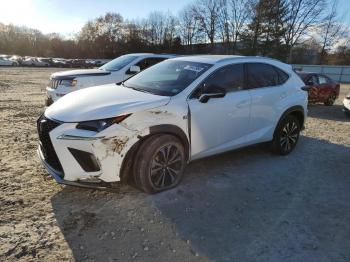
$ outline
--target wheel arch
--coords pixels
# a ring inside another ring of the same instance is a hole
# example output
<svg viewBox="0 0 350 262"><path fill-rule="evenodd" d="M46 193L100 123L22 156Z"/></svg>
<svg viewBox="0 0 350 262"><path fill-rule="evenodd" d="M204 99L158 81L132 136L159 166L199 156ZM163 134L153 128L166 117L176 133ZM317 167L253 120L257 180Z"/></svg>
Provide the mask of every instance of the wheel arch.
<svg viewBox="0 0 350 262"><path fill-rule="evenodd" d="M133 160L138 149L144 141L145 141L150 137L155 135L168 134L172 135L178 138L182 143L184 147L187 159L189 160L190 152L190 144L188 139L184 131L179 127L175 125L167 124L163 124L161 125L157 125L149 127L149 134L145 136L139 137L139 140L129 149L124 158L122 162L120 174L120 180L123 182L127 182L132 177L131 172L132 172Z"/></svg>
<svg viewBox="0 0 350 262"><path fill-rule="evenodd" d="M304 109L302 106L298 105L297 106L293 106L284 111L279 120L275 128L275 131L279 125L284 118L288 115L293 115L299 120L301 128L303 128L305 123L305 114Z"/></svg>

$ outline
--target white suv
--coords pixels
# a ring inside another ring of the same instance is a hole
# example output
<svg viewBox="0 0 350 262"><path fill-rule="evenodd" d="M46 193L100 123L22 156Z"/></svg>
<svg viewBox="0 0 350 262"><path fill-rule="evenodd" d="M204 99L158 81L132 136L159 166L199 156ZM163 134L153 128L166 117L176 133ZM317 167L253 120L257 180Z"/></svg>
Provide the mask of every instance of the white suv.
<svg viewBox="0 0 350 262"><path fill-rule="evenodd" d="M272 59L253 57L227 56L192 56L166 60L138 74L119 85L112 84L84 89L65 96L47 109L37 122L40 141L39 155L48 172L60 183L90 187L109 187L115 182L132 178L137 186L145 192L154 193L176 186L183 176L185 167L190 161L257 143L271 141L272 148L276 153L284 155L290 153L296 145L306 117L307 107L307 96L303 82L293 71L291 66Z"/></svg>
<svg viewBox="0 0 350 262"><path fill-rule="evenodd" d="M63 96L71 92L88 87L112 83L118 83L124 81L139 72L149 67L166 59L175 57L174 55L162 54L140 53L135 53L121 56L107 63L98 69L94 69L74 70L58 72L51 75L46 91L47 91L47 96L45 104L48 106Z"/></svg>

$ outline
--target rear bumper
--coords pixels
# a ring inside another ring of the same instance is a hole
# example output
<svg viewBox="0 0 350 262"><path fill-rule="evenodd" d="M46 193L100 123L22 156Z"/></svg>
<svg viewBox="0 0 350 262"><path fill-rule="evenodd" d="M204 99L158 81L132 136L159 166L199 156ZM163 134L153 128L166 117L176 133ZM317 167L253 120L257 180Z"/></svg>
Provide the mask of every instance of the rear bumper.
<svg viewBox="0 0 350 262"><path fill-rule="evenodd" d="M88 188L99 189L104 189L113 190L112 184L101 181L102 182L87 182L71 181L65 180L61 177L64 177L64 173L61 172L55 169L51 166L49 164L45 159L40 147L40 145L37 150L37 152L39 159L40 159L43 166L46 170L55 180L58 184Z"/></svg>

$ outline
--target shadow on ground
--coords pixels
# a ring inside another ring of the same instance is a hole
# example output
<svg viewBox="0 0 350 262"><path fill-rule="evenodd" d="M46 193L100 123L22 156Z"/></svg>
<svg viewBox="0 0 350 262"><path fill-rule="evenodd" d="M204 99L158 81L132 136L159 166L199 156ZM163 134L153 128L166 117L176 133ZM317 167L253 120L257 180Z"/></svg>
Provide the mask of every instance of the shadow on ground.
<svg viewBox="0 0 350 262"><path fill-rule="evenodd" d="M208 260L223 261L350 261L350 164L349 160L350 148L307 137L301 137L297 148L291 155L283 157L274 156L260 146L232 152L194 162L186 169L186 177L180 186L172 190L156 195L147 195L128 187L122 187L119 193L111 193L66 187L51 199L58 224L72 250L76 260L115 261L119 260L162 261Z"/></svg>
<svg viewBox="0 0 350 262"><path fill-rule="evenodd" d="M342 110L343 106L344 105L338 105L338 104L331 106L326 106L322 104L313 104L308 106L308 115L309 117L322 119L339 121L344 122L350 122L350 118L346 116Z"/></svg>

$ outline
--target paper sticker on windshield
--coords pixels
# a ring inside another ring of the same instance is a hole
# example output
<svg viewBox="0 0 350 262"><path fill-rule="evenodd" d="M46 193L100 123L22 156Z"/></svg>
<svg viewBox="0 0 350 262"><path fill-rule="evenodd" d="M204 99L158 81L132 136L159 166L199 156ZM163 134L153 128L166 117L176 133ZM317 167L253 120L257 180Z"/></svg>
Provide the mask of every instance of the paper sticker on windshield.
<svg viewBox="0 0 350 262"><path fill-rule="evenodd" d="M200 67L188 65L183 68L186 70L190 70L198 73L202 71L204 68L202 67Z"/></svg>

